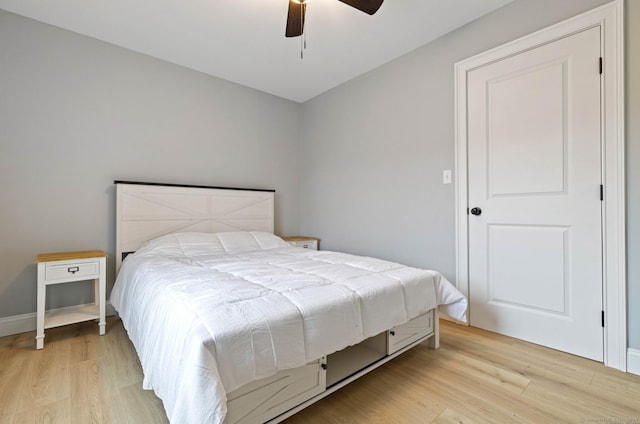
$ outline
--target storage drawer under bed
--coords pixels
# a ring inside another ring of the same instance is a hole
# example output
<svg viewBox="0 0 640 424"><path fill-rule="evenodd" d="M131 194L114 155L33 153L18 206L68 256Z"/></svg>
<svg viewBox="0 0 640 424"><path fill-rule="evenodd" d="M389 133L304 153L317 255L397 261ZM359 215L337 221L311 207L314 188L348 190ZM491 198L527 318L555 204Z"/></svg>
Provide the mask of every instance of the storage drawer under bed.
<svg viewBox="0 0 640 424"><path fill-rule="evenodd" d="M414 342L420 339L428 336L434 333L434 312L431 310L425 314L415 318L408 322L399 326L397 326L388 331L387 346L387 354L392 354Z"/></svg>
<svg viewBox="0 0 640 424"><path fill-rule="evenodd" d="M227 408L228 412L224 424L262 424L323 392L326 386L326 373L322 365L323 358L299 368L282 371L271 377L250 383L228 394Z"/></svg>

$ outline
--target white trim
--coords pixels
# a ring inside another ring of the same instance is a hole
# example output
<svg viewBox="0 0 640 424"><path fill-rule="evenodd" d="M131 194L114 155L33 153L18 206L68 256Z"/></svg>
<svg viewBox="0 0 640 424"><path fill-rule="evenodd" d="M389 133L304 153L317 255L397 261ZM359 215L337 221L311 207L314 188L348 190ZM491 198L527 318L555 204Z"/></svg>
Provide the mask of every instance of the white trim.
<svg viewBox="0 0 640 424"><path fill-rule="evenodd" d="M0 337L22 333L36 330L36 325L37 315L34 311L34 313L25 314L0 318Z"/></svg>
<svg viewBox="0 0 640 424"><path fill-rule="evenodd" d="M0 337L1 337L28 332L36 330L37 312L24 314L0 318ZM106 309L106 315L109 316L114 315L117 313L108 300L105 305ZM35 334L34 336L34 347L35 345ZM65 308L60 308L60 310L67 309ZM78 307L74 305L73 308Z"/></svg>
<svg viewBox="0 0 640 424"><path fill-rule="evenodd" d="M456 274L458 287L465 295L469 295L467 200L467 166L466 85L467 73L476 68L500 59L547 43L594 26L600 26L602 30L602 53L604 64L602 107L603 137L603 182L605 189L605 199L603 213L603 297L605 312L604 349L604 362L607 366L626 371L627 332L626 301L626 246L625 197L624 88L624 0L615 0L607 4L552 26L462 61L455 64L455 149L456 171L455 179L456 237Z"/></svg>
<svg viewBox="0 0 640 424"><path fill-rule="evenodd" d="M627 352L627 372L633 374L640 375L640 350L629 348Z"/></svg>

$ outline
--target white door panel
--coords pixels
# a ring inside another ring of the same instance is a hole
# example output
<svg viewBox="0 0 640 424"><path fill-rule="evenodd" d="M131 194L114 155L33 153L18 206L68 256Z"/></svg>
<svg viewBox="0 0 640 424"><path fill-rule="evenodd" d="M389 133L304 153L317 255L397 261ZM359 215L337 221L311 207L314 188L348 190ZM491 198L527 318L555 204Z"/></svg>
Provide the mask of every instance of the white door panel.
<svg viewBox="0 0 640 424"><path fill-rule="evenodd" d="M488 160L489 196L564 192L564 138L563 123L564 107L563 98L564 62L556 62L498 79L489 81L486 88L487 98L488 128L491 132L487 138Z"/></svg>
<svg viewBox="0 0 640 424"><path fill-rule="evenodd" d="M470 321L473 325L598 360L603 360L603 332L600 320L602 305L601 203L599 196L601 176L600 83L597 60L600 56L600 28L593 28L470 71L468 75L468 182L469 208L481 208L481 215L469 215L469 243Z"/></svg>
<svg viewBox="0 0 640 424"><path fill-rule="evenodd" d="M565 315L568 309L567 301L567 254L568 228L557 227L496 225L490 225L488 229L488 249L490 253L488 267L487 299L489 303L499 304L537 311L545 311ZM512 267L514 263L518 264L517 268Z"/></svg>

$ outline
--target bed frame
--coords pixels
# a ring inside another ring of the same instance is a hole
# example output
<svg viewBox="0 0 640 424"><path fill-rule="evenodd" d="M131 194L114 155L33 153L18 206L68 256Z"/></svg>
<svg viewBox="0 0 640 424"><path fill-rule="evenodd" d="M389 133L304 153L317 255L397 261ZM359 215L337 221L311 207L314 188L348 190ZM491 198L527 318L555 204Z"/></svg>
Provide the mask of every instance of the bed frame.
<svg viewBox="0 0 640 424"><path fill-rule="evenodd" d="M274 232L274 190L261 190L185 185L115 181L117 189L116 226L116 272L126 255L135 251L147 240L167 234L188 231L211 232L238 231L259 231ZM439 335L438 312L434 309L415 319L365 340L359 344L328 355L302 367L283 371L269 378L253 382L227 394L228 413L224 424L245 424L278 423L415 346L425 341L434 349L439 347Z"/></svg>

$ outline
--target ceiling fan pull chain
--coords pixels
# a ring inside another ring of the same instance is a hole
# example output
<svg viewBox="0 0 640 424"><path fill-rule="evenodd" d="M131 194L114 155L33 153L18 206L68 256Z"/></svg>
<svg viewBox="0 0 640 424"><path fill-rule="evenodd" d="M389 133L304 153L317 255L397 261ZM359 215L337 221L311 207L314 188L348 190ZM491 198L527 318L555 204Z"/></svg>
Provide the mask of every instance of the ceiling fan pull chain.
<svg viewBox="0 0 640 424"><path fill-rule="evenodd" d="M306 2L301 2L300 12L301 14L300 20L301 26L301 38L300 36L301 42L301 51L300 49L301 61L304 57L303 50L306 49L306 42L304 30L304 21L306 9Z"/></svg>

